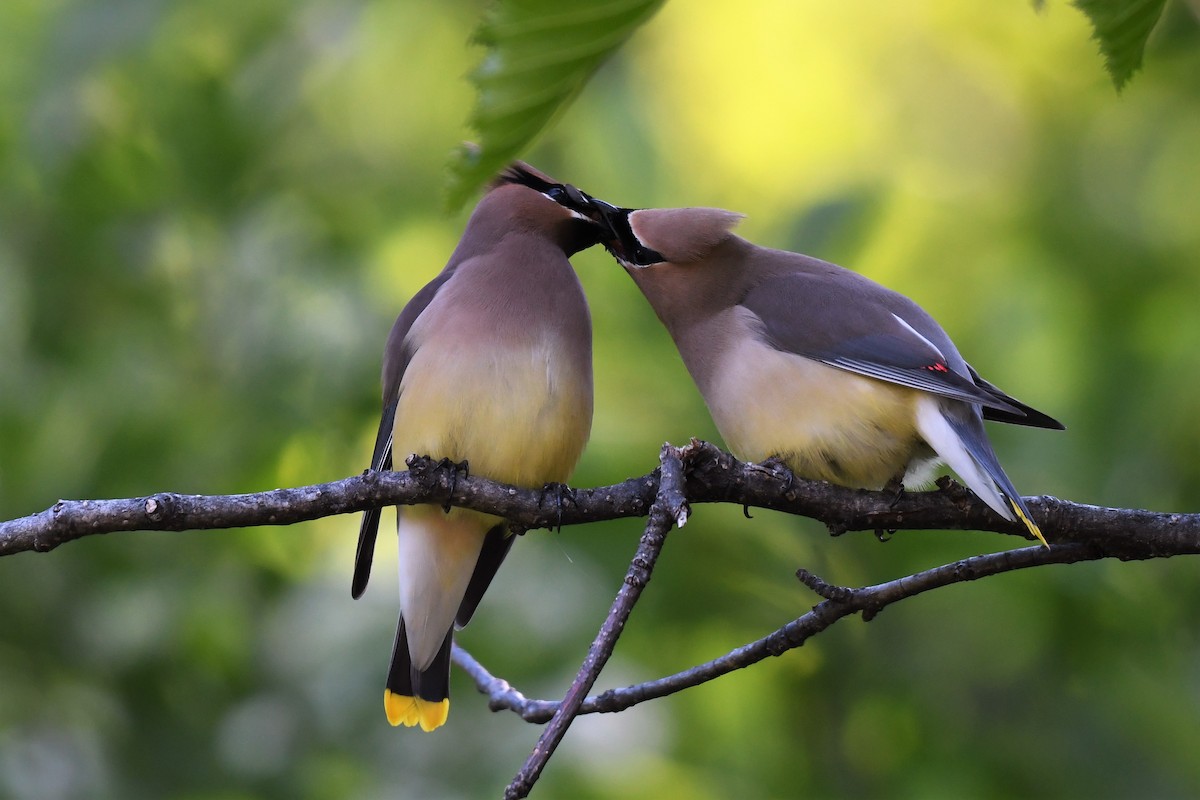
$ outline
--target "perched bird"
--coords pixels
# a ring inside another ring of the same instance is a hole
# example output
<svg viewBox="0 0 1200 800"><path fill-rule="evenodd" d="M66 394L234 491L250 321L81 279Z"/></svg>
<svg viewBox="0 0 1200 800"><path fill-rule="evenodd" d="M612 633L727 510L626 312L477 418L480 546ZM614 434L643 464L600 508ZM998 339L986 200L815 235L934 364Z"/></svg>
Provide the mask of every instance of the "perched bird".
<svg viewBox="0 0 1200 800"><path fill-rule="evenodd" d="M599 241L602 227L553 200L565 187L519 163L495 180L472 214L460 241L442 272L414 296L400 314L388 338L382 364L383 408L371 469L387 470L413 453L469 463L470 472L519 486L538 487L569 478L589 437L593 406L591 322L583 291L567 257ZM418 504L398 513L400 616L385 692L385 709L389 722L433 731L447 719L452 629L467 624L513 541L504 519L464 509ZM372 509L362 517L351 594L359 598L368 582L380 512Z"/></svg>
<svg viewBox="0 0 1200 800"><path fill-rule="evenodd" d="M729 448L740 458L753 461L778 458L800 476L860 488L927 484L940 461L947 463L984 502L1005 519L1021 522L1044 545L1046 540L999 463L985 432L984 419L1061 430L1063 424L1007 395L975 373L937 322L913 301L847 269L804 255L757 246L731 233L742 215L713 208L630 209L613 206L573 189L556 197L563 204L608 226L606 247L630 274L668 330Z"/></svg>

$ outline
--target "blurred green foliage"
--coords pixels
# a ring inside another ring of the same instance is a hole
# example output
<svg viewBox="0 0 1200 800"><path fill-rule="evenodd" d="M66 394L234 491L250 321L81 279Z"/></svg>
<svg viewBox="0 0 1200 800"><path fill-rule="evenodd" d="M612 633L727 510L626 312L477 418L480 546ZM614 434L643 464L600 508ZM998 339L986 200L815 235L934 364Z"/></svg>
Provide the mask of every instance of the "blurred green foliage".
<svg viewBox="0 0 1200 800"><path fill-rule="evenodd" d="M105 3L9 1L0 8L0 516L37 512L60 497L131 496L164 489L215 494L325 481L365 468L377 422L379 357L388 328L405 300L441 268L466 218L440 215L444 159L462 138L473 97L465 76L481 54L465 43L482 10L474 3L111 0ZM1173 3L1151 42L1152 66L1117 98L1100 68L1083 15L1061 3L1036 16L1027 4L756 1L752 3L670 3L608 64L528 159L539 167L623 206L714 205L747 212L746 237L842 262L913 297L939 319L986 378L1068 422L1066 434L994 427L994 443L1019 489L1109 505L1200 511L1200 154L1200 53L1195 4ZM390 542L382 539L371 591L357 604L348 595L357 519L342 517L280 530L104 536L0 562L0 796L16 798L335 798L496 796L539 733L510 714L492 714L460 674L449 724L433 736L387 727L380 698L396 613ZM536 790L543 797L1190 797L1200 793L1200 583L1193 560L1048 568L940 590L892 608L868 625L849 619L799 650L680 696L576 723ZM863 534L833 540L809 520L704 505L672 540L599 688L671 673L769 632L816 602L791 576L798 564L844 584L872 583L1014 542L987 534L902 532L884 545ZM461 642L532 697L561 695L617 588L642 526L630 520L523 537ZM604 485L653 468L661 442L718 437L669 340L628 278L600 251L575 259L594 311L598 412L576 485Z"/></svg>

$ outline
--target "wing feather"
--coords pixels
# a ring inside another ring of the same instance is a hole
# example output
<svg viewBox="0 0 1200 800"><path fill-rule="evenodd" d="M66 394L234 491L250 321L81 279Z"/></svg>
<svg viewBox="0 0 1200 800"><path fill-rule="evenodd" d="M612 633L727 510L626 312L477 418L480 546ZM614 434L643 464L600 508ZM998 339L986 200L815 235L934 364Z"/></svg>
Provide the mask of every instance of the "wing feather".
<svg viewBox="0 0 1200 800"><path fill-rule="evenodd" d="M761 320L764 338L775 348L858 374L981 406L1019 418L1024 410L1001 393L978 386L966 364L946 334L928 314L906 298L852 272L817 261L825 269L811 272L795 272L770 278L749 290L740 304Z"/></svg>
<svg viewBox="0 0 1200 800"><path fill-rule="evenodd" d="M390 470L393 464L392 435L401 382L412 355L411 346L407 339L409 330L453 273L453 266L449 266L432 281L420 290L405 306L391 329L385 348L382 379L383 389L383 408L370 468L374 471ZM364 511L357 543L352 584L352 597L356 599L365 591L369 579L381 513L381 508Z"/></svg>

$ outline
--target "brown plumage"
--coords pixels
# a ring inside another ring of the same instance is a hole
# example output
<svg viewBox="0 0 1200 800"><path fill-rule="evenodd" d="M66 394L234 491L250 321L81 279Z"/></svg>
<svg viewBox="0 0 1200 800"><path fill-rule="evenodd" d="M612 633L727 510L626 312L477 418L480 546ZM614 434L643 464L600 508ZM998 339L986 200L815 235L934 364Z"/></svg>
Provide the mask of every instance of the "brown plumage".
<svg viewBox="0 0 1200 800"><path fill-rule="evenodd" d="M600 226L554 202L547 194L514 181L531 175L554 187L552 179L519 164L496 180L474 210L460 242L443 270L408 302L388 336L383 365L383 412L371 468L390 469L413 453L469 463L471 473L531 488L567 480L581 454L590 430L592 411L591 326L587 303L567 257L599 240ZM389 722L432 730L444 723L448 710L449 655L453 627L466 625L512 544L507 525L499 518L457 508L445 512L438 506L412 506L398 513L400 619L384 699ZM357 598L366 588L379 520L378 510L363 515L351 594Z"/></svg>
<svg viewBox="0 0 1200 800"><path fill-rule="evenodd" d="M984 431L983 419L1061 430L1062 424L1005 394L978 376L934 319L907 298L842 267L799 254L756 246L731 232L741 215L712 208L621 209L577 191L577 196L558 200L608 226L607 247L627 270L670 333L730 449L741 458L756 461L779 457L799 475L860 488L881 488L896 479L912 485L926 483L940 460L949 464L978 496L1004 518L1023 521L1033 537L1046 541L1001 467Z"/></svg>

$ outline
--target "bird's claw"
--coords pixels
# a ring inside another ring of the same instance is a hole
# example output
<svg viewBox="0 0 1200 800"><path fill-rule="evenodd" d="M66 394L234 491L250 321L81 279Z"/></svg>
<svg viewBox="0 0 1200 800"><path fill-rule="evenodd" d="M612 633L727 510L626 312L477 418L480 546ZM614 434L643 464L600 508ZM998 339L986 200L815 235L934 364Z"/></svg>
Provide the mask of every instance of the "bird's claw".
<svg viewBox="0 0 1200 800"><path fill-rule="evenodd" d="M449 471L450 475L450 485L449 494L447 500L442 504L442 508L445 513L449 513L451 509L451 504L448 498L454 496L457 487L457 483L460 475L465 478L470 476L469 466L469 462L465 459L459 462L455 462L448 458L442 458L437 463L437 469L443 471Z"/></svg>
<svg viewBox="0 0 1200 800"><path fill-rule="evenodd" d="M761 466L766 467L774 475L781 478L783 482L781 492L786 493L792 489L794 482L794 474L791 469L782 458L775 456L771 456L761 462Z"/></svg>
<svg viewBox="0 0 1200 800"><path fill-rule="evenodd" d="M578 506L574 490L565 484L558 482L547 482L543 487L539 496L538 507L541 510L548 495L553 493L555 505L557 510L557 520L553 530L561 533L563 508L564 502L568 502L573 506Z"/></svg>
<svg viewBox="0 0 1200 800"><path fill-rule="evenodd" d="M903 484L903 473L890 478L884 486L882 490L885 494L891 495L888 506L890 510L897 505L905 495L906 490Z"/></svg>

